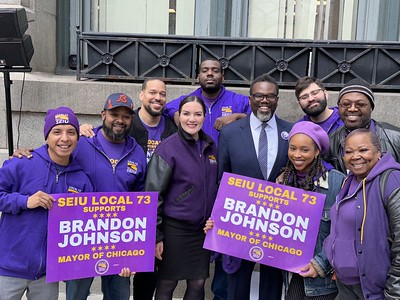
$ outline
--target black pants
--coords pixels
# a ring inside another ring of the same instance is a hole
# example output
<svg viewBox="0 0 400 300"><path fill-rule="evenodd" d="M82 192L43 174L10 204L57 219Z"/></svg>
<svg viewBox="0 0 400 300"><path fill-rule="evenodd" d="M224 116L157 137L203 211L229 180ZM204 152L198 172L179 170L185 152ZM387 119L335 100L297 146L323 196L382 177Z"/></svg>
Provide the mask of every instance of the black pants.
<svg viewBox="0 0 400 300"><path fill-rule="evenodd" d="M255 263L247 260L242 260L240 269L232 274L228 274L228 300L250 300L250 294L251 278ZM260 300L280 300L281 296L283 280L282 271L279 269L264 265L260 265L259 299Z"/></svg>
<svg viewBox="0 0 400 300"><path fill-rule="evenodd" d="M155 291L157 279L157 272L159 261L157 258L155 261L155 271L153 272L140 272L135 274L133 281L133 299L136 300L152 300Z"/></svg>

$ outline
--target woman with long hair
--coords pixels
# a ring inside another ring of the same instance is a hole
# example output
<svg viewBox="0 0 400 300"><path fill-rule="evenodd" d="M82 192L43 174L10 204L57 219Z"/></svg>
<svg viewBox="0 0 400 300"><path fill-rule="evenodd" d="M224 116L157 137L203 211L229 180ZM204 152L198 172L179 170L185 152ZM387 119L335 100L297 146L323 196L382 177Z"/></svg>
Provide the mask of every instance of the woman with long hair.
<svg viewBox="0 0 400 300"><path fill-rule="evenodd" d="M187 286L184 299L189 300L199 300L204 299L204 283L209 274L209 267L210 251L203 248L204 238L203 227L210 214L215 200L217 189L217 163L216 159L217 151L214 141L201 130L205 117L206 109L201 99L195 96L188 96L181 101L179 108L179 121L178 132L172 135L160 143L156 149L148 165L148 171L146 179L146 191L159 191L158 203L156 247L156 256L161 262L159 268L155 299L160 300L170 300L179 280L186 280Z"/></svg>
<svg viewBox="0 0 400 300"><path fill-rule="evenodd" d="M335 299L337 292L336 284L332 279L331 267L323 251L323 242L329 233L330 227L330 208L335 203L335 199L340 190L343 181L345 176L323 161L322 156L329 149L329 139L327 133L318 125L312 122L304 121L295 124L289 134L288 163L283 173L278 179L279 183L309 191L325 194L326 196L314 253L314 256L308 264L302 268L300 274L285 272L285 282L286 300L331 300Z"/></svg>

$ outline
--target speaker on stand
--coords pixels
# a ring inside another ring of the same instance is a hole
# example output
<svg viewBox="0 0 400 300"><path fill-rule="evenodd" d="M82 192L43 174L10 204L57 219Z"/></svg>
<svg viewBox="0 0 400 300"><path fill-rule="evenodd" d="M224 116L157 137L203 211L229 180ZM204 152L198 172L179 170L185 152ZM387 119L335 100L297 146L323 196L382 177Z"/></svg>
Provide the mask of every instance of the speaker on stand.
<svg viewBox="0 0 400 300"><path fill-rule="evenodd" d="M34 52L31 36L24 33L28 28L28 23L25 9L21 8L5 8L0 10L0 70L4 75L4 80L6 107L8 141L9 156L13 155L14 148L13 143L12 115L11 102L11 87L10 72L31 72L32 69L29 65Z"/></svg>

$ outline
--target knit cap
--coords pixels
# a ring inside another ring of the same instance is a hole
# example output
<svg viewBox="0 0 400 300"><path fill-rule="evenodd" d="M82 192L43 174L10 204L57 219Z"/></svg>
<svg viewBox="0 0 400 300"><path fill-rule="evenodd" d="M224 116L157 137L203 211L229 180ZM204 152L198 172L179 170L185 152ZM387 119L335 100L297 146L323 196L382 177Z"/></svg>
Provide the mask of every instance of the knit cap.
<svg viewBox="0 0 400 300"><path fill-rule="evenodd" d="M312 122L308 121L303 121L296 123L292 128L288 135L289 140L296 134L304 134L308 136L315 142L321 153L322 154L326 153L328 151L329 147L329 139L328 135L322 128L322 127Z"/></svg>
<svg viewBox="0 0 400 300"><path fill-rule="evenodd" d="M113 94L112 94L108 97L104 106L104 110L109 110L118 107L127 107L131 112L133 115L133 110L134 106L132 101L130 97L123 93L115 93Z"/></svg>
<svg viewBox="0 0 400 300"><path fill-rule="evenodd" d="M76 130L79 138L79 123L77 118L74 113L70 108L66 107L58 107L60 108L53 109L49 109L47 112L44 123L44 135L45 141L47 138L49 133L54 126L59 125L64 125L69 124L73 126Z"/></svg>
<svg viewBox="0 0 400 300"><path fill-rule="evenodd" d="M340 90L338 98L338 103L343 95L347 93L356 92L357 92L361 93L368 97L369 100L373 109L374 109L375 101L374 95L371 89L369 84L363 80L358 78L355 78L346 83L342 89Z"/></svg>

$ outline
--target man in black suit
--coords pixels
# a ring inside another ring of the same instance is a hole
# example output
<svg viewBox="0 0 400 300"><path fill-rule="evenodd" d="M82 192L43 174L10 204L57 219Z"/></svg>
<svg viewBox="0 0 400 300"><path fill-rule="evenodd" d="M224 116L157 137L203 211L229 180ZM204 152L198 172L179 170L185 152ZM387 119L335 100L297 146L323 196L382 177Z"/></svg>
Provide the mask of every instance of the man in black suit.
<svg viewBox="0 0 400 300"><path fill-rule="evenodd" d="M268 75L264 74L255 79L250 87L250 105L252 109L251 115L223 127L220 133L219 140L218 163L218 179L222 177L223 172L228 172L236 174L274 182L287 162L288 142L288 134L291 129L292 124L280 119L274 114L278 104L278 98L279 89L276 81ZM250 298L250 289L251 277L255 263L250 261L230 257L228 273L228 300L245 300ZM277 300L281 299L282 275L281 270L261 264L260 269L259 300L273 299ZM261 143L267 150L266 161L259 163L258 154L266 150L259 149ZM262 130L266 130L267 142L260 142L259 138Z"/></svg>

